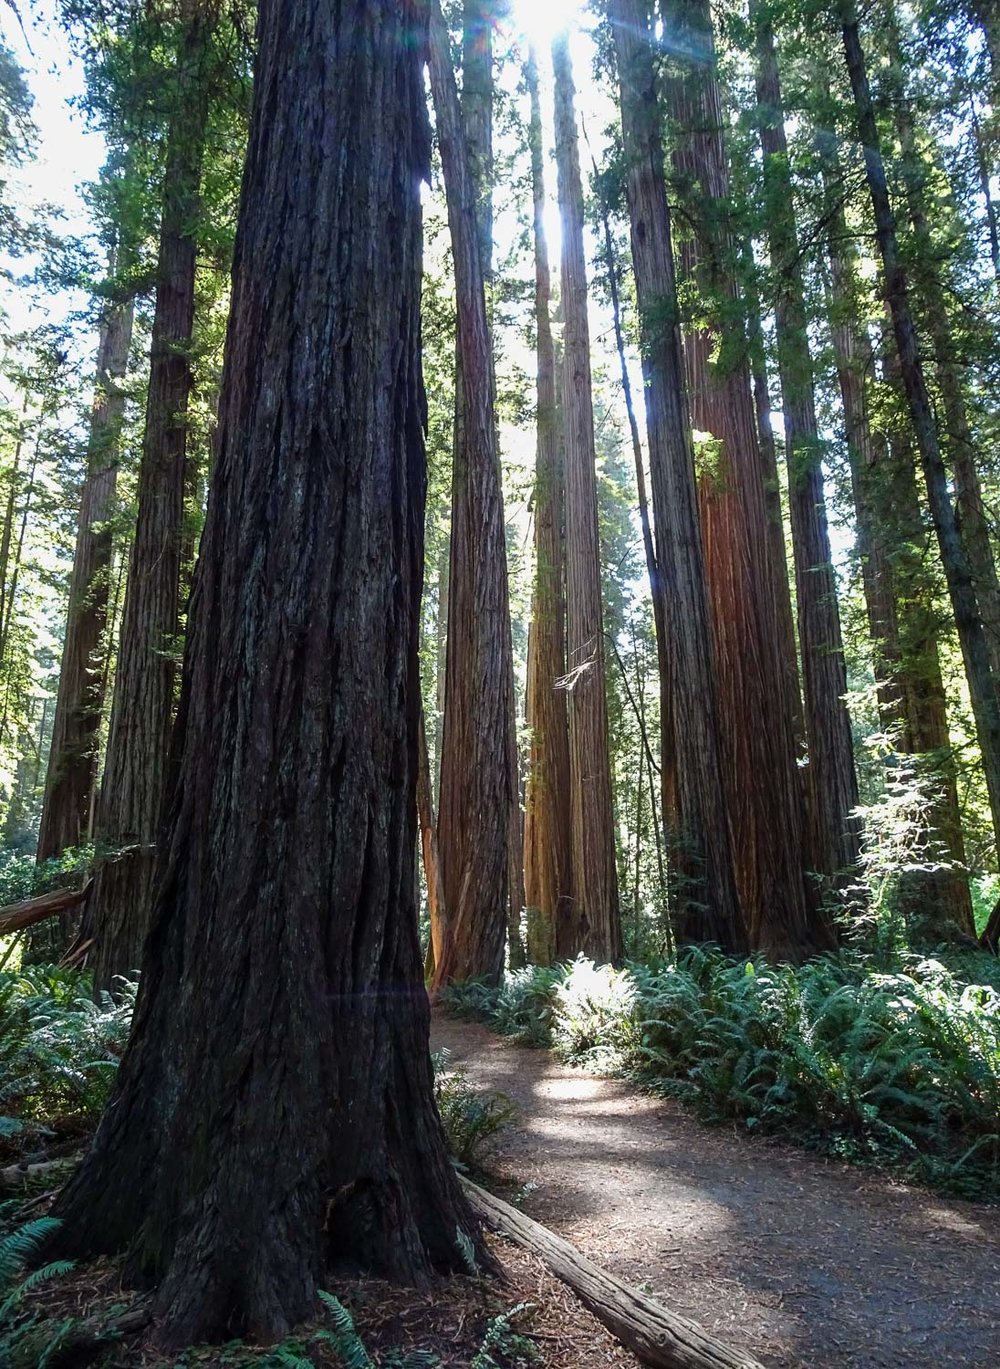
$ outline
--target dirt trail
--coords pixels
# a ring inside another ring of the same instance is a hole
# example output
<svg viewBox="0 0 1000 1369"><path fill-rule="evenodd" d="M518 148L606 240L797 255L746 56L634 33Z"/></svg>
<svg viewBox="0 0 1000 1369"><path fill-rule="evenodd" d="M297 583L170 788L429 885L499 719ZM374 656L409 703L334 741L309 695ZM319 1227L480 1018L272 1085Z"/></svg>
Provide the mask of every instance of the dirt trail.
<svg viewBox="0 0 1000 1369"><path fill-rule="evenodd" d="M641 1286L734 1345L746 1346L766 1364L789 1369L922 1369L926 1366L1000 1369L1000 1209L942 1198L797 1151L704 1126L676 1101L646 1098L625 1085L564 1066L547 1053L517 1047L478 1026L435 1016L432 1047L446 1047L476 1085L504 1092L518 1104L521 1118L502 1141L491 1169L514 1185L531 1185L522 1207L623 1278Z"/></svg>

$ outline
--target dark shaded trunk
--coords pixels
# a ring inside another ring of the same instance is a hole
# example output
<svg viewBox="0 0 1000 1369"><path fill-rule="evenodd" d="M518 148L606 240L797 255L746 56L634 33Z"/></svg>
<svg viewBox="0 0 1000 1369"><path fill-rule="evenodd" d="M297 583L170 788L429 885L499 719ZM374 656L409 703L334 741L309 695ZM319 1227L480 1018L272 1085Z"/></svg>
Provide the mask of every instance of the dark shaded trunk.
<svg viewBox="0 0 1000 1369"><path fill-rule="evenodd" d="M85 915L85 933L96 937L93 965L95 987L108 987L114 976L137 969L151 914L151 886L174 708L179 625L179 590L184 521L187 409L192 387L190 351L194 317L197 226L202 163L209 105L203 67L215 20L195 13L187 25L178 59L175 104L167 140L146 418L137 492L138 513L126 589L104 771L96 812L95 838L113 854L98 870Z"/></svg>
<svg viewBox="0 0 1000 1369"><path fill-rule="evenodd" d="M119 385L126 372L132 331L133 303L108 306L101 327L97 361L97 379L69 597L69 605L36 856L40 863L89 840L99 757L99 735L105 695L112 536L109 521L115 501L119 455L119 440L126 399Z"/></svg>
<svg viewBox="0 0 1000 1369"><path fill-rule="evenodd" d="M992 674L989 646L982 622L973 573L952 504L939 436L921 363L907 277L898 249L895 219L891 205L881 147L853 0L842 0L839 7L847 67L853 91L858 132L863 151L883 271L882 287L891 318L899 364L899 375L926 484L930 509L964 662L995 832L1000 832L1000 706Z"/></svg>
<svg viewBox="0 0 1000 1369"><path fill-rule="evenodd" d="M810 830L810 866L829 880L856 878L859 853L858 792L850 717L846 705L847 678L833 564L831 556L804 286L775 39L764 1L752 0L750 17L755 29L757 114L763 155L764 199L771 266L775 284L775 322L784 422L790 517L795 567L799 647L801 656L808 764L806 776Z"/></svg>
<svg viewBox="0 0 1000 1369"><path fill-rule="evenodd" d="M665 182L661 124L648 23L640 0L612 0L609 5L618 63L633 257L640 324L654 518L670 648L668 653L676 761L679 829L673 835L677 931L681 941L714 941L735 953L747 948L747 935L736 884L726 803L725 774L710 614L698 514L691 426L684 398L683 367L670 221Z"/></svg>
<svg viewBox="0 0 1000 1369"><path fill-rule="evenodd" d="M967 408L964 379L940 266L940 248L934 241L930 220L934 207L928 203L927 169L922 158L904 80L905 60L897 17L890 6L886 26L890 61L888 71L896 131L899 141L906 205L912 233L912 280L922 322L931 343L937 388L944 422L941 433L944 454L953 474L959 529L974 580L976 596L987 643L995 689L1000 685L1000 590L989 525L984 506L976 450Z"/></svg>
<svg viewBox="0 0 1000 1369"><path fill-rule="evenodd" d="M831 330L844 414L857 526L857 541L878 690L880 718L900 753L913 757L921 775L931 783L932 801L925 818L929 850L926 868L907 871L900 892L902 905L941 927L949 923L971 932L972 910L956 782L938 648L933 576L928 574L929 548L913 468L913 454L900 434L889 441L872 427L865 384L875 369L868 340L856 324L852 270L834 217L831 238L832 293Z"/></svg>
<svg viewBox="0 0 1000 1369"><path fill-rule="evenodd" d="M435 985L471 978L498 979L502 973L509 909L510 827L517 788L513 766L513 688L504 517L493 399L492 360L477 221L476 195L461 118L447 32L436 2L431 16L431 76L456 278L458 367L457 430L453 480L445 701L438 828L441 872L450 937L435 971Z"/></svg>
<svg viewBox="0 0 1000 1369"><path fill-rule="evenodd" d="M673 159L694 227L682 246L682 263L714 315L708 326L693 329L685 336L685 361L694 427L710 436L699 474L701 523L712 609L727 799L739 891L753 947L796 960L812 950L833 944L831 934L810 906L806 888L806 839L801 779L797 771L792 703L786 686L780 625L775 610L768 515L745 341L736 322L740 312L731 232L729 174L711 20L706 0L673 0L663 8L682 55L680 68L666 83L671 110L679 130Z"/></svg>
<svg viewBox="0 0 1000 1369"><path fill-rule="evenodd" d="M885 431L876 425L869 407L869 390L875 379L875 360L868 334L860 323L860 296L853 244L839 191L843 176L835 145L826 133L816 139L826 186L827 243L830 266L829 308L831 335L843 410L857 528L857 540L878 691L880 720L900 753L912 757L918 774L931 786L926 816L927 860L904 875L899 892L901 907L944 931L950 924L971 933L973 916L946 699L939 655L938 579L915 474L910 432ZM898 390L898 362L886 366L886 380Z"/></svg>
<svg viewBox="0 0 1000 1369"><path fill-rule="evenodd" d="M601 594L595 450L585 254L583 235L583 197L572 78L567 40L558 38L552 47L555 82L555 131L559 205L562 229L561 280L564 350L562 372L565 466L567 703L570 769L572 874L572 914L567 953L584 953L600 961L619 961L622 955L607 714L603 614Z"/></svg>
<svg viewBox="0 0 1000 1369"><path fill-rule="evenodd" d="M571 868L568 734L564 677L566 672L565 651L564 554L562 527L562 474L556 410L556 364L550 317L551 278L544 224L545 198L542 126L535 57L532 52L524 69L531 105L529 133L534 215L535 295L537 350L536 466L533 499L535 555L535 576L529 637L526 718L530 734L530 758L526 789L523 866L527 915L527 951L532 964L549 964L556 958L558 929L567 923L572 893Z"/></svg>
<svg viewBox="0 0 1000 1369"><path fill-rule="evenodd" d="M257 70L220 413L218 455L195 586L176 739L169 830L158 861L156 906L131 1041L90 1154L59 1197L60 1246L79 1255L128 1248L127 1274L157 1282L158 1337L167 1346L238 1337L267 1342L316 1312L316 1293L338 1268L359 1269L408 1283L463 1264L460 1233L471 1231L433 1104L426 996L422 987L413 873L419 684L418 637L425 485L424 404L419 361L420 185L428 160L422 69L426 24L419 7L383 0L345 7L330 0L265 0L259 9Z"/></svg>

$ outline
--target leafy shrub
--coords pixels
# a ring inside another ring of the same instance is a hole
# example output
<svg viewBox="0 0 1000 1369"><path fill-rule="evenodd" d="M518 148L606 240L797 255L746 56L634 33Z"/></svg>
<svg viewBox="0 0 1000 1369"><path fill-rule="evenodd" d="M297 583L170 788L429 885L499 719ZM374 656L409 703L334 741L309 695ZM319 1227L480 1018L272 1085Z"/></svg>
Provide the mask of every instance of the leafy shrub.
<svg viewBox="0 0 1000 1369"><path fill-rule="evenodd" d="M81 1134L94 1125L106 1101L128 1034L137 986L133 981L121 980L116 1001L103 992L95 1003L86 974L51 967L36 967L0 975L0 1147L18 1149L53 1131Z"/></svg>
<svg viewBox="0 0 1000 1369"><path fill-rule="evenodd" d="M444 1129L449 1150L461 1168L476 1169L501 1132L508 1127L516 1112L514 1104L505 1095L478 1090L469 1083L466 1072L460 1068L448 1067L448 1052L442 1051L433 1054L435 1098Z"/></svg>
<svg viewBox="0 0 1000 1369"><path fill-rule="evenodd" d="M544 1026L549 1044L568 1060L630 1075L646 1086L686 1098L706 1120L738 1122L749 1130L780 1135L846 1158L878 1162L951 1191L1000 1198L1000 993L994 984L969 982L976 972L992 979L995 964L981 955L957 956L952 963L904 956L892 971L877 971L850 954L820 958L801 968L734 962L713 949L689 948L675 961L616 970L580 960L569 966L518 973L501 989L471 997L460 985L447 998L499 1030L522 1035L525 1020Z"/></svg>

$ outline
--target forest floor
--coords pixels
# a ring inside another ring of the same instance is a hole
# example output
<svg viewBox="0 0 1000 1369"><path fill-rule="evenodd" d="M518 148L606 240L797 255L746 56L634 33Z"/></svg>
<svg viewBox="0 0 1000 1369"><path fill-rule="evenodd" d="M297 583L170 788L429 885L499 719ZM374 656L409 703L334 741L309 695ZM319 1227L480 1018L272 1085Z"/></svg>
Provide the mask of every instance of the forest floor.
<svg viewBox="0 0 1000 1369"><path fill-rule="evenodd" d="M520 1113L489 1159L490 1185L506 1196L515 1191L525 1212L568 1239L604 1267L691 1318L729 1344L745 1347L767 1365L795 1369L922 1369L942 1363L957 1369L998 1369L1000 1360L1000 1208L944 1198L863 1170L722 1128L707 1127L677 1101L644 1095L632 1086L561 1064L550 1052L520 1047L482 1027L435 1013L431 1048L446 1049L474 1087L506 1093Z"/></svg>

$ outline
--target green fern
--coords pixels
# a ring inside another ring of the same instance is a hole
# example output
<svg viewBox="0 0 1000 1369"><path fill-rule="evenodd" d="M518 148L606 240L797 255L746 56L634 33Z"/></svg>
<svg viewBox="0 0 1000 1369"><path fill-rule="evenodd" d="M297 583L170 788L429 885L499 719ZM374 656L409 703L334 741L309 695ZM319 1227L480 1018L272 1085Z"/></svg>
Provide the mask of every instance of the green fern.
<svg viewBox="0 0 1000 1369"><path fill-rule="evenodd" d="M346 1369L376 1369L355 1327L353 1318L347 1308L333 1295L320 1289L319 1298L330 1314L334 1327L332 1335L332 1342Z"/></svg>

